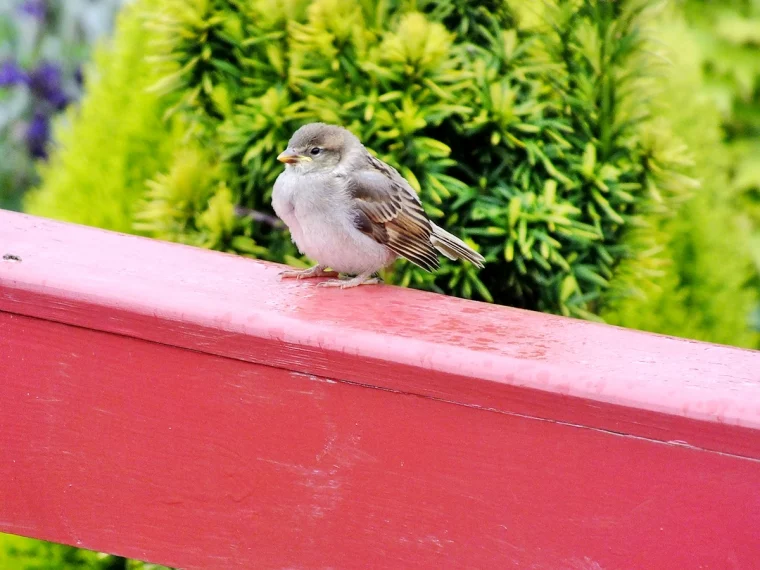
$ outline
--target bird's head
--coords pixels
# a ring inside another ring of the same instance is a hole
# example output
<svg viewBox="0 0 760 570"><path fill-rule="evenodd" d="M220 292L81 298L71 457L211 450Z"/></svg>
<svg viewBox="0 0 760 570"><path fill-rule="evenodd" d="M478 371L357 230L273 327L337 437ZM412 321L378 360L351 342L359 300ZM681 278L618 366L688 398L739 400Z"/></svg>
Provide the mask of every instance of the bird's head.
<svg viewBox="0 0 760 570"><path fill-rule="evenodd" d="M293 168L302 173L329 171L335 168L350 149L361 145L357 138L347 130L339 126L322 123L310 123L298 129L291 138L286 149L276 159L286 164L286 168Z"/></svg>

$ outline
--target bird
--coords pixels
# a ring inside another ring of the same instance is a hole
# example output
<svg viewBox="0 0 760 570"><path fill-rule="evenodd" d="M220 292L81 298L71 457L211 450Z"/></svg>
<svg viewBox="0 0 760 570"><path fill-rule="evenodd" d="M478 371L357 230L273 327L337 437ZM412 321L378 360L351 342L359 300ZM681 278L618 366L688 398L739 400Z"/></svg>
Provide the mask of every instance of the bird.
<svg viewBox="0 0 760 570"><path fill-rule="evenodd" d="M281 279L290 278L338 277L320 282L318 286L348 288L380 282L372 275L401 257L428 271L439 268L438 252L452 260L463 259L482 269L485 258L455 236L435 224L426 213L416 192L397 170L371 154L354 134L341 126L317 122L301 126L291 137L286 149L276 158L286 166L275 182L272 194L272 206L276 214L290 230L292 240L302 253L318 264L306 270L286 270L279 274ZM341 274L355 276L351 278L340 278Z"/></svg>

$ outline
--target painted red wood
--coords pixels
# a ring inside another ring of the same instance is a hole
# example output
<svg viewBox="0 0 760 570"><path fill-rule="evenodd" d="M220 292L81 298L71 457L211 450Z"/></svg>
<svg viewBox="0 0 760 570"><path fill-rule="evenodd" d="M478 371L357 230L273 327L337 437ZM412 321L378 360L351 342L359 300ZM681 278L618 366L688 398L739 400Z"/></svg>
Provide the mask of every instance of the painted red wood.
<svg viewBox="0 0 760 570"><path fill-rule="evenodd" d="M0 529L189 568L473 568L596 569L757 568L760 548L760 354L388 287L369 287L345 291L319 290L310 283L277 282L275 265L0 211L0 270Z"/></svg>

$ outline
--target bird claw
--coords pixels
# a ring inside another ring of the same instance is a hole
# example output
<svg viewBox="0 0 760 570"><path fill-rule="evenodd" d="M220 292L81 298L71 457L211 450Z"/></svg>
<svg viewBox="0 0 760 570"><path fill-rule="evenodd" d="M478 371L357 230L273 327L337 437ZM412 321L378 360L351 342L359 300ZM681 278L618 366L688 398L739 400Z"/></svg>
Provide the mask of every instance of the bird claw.
<svg viewBox="0 0 760 570"><path fill-rule="evenodd" d="M278 276L280 280L284 279L293 278L299 280L308 278L325 277L338 277L339 273L332 271L325 271L322 266L317 265L311 268L303 270L286 270L279 273Z"/></svg>
<svg viewBox="0 0 760 570"><path fill-rule="evenodd" d="M354 278L346 280L336 279L326 281L318 283L316 287L336 287L342 289L351 288L363 285L377 284L381 281L377 278L368 278L363 276L359 276Z"/></svg>

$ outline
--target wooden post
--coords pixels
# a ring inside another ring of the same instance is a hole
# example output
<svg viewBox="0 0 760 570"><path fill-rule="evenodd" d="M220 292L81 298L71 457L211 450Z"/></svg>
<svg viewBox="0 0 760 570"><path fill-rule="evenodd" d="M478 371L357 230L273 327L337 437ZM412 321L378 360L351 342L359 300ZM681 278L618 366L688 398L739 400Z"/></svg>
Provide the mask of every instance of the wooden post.
<svg viewBox="0 0 760 570"><path fill-rule="evenodd" d="M0 530L186 568L524 568L558 570L756 569L760 555L760 353L667 337L386 286L339 290L314 288L314 282L277 281L279 266L234 256L0 211Z"/></svg>

